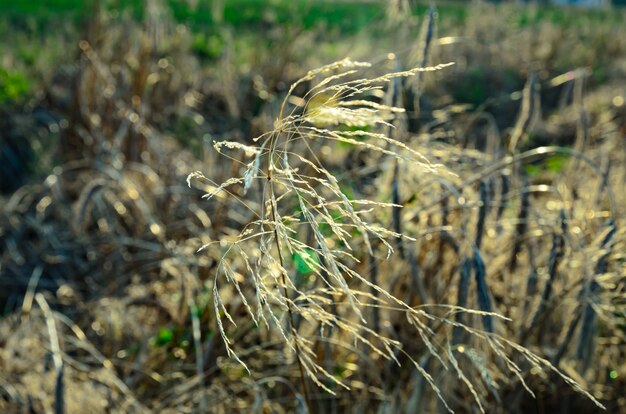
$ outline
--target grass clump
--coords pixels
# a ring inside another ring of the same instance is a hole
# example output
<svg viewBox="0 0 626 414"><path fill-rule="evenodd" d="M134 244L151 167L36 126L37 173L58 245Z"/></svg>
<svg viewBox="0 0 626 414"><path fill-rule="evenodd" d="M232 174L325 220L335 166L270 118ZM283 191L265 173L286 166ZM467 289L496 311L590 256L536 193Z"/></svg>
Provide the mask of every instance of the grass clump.
<svg viewBox="0 0 626 414"><path fill-rule="evenodd" d="M188 177L188 185L197 180L213 188L203 197L209 199L222 194L236 199L256 217L228 242L221 240L204 245L200 250L211 249L218 243L222 254L212 285L215 313L221 315L217 324L228 353L248 369L235 350L224 323L237 325L226 307L221 280L233 286L254 325L263 325L285 341L287 355L292 353L300 372L302 392L309 410L316 411L309 395L307 377L326 392L336 396L338 387L350 392L350 386L332 374L317 357L315 332L331 331L336 341L354 342L354 346L387 361L401 365L400 358L412 364L448 411L452 411L440 386L425 367L432 368L405 350L405 343L370 328L366 314L371 308L404 314L423 344L422 360L431 358L445 370L454 370L469 391L478 407L483 412L483 400L459 364L454 352L464 355L466 343L482 342L503 365L503 369L513 374L530 394L534 395L513 358L518 357L535 369L551 371L602 408L601 404L573 379L559 371L551 362L536 355L524 346L499 335L494 327L494 319L503 318L493 311L481 246L488 206L487 181L480 180L481 205L473 251L462 267L457 305L440 302L412 306L372 279L356 270L361 262L376 260L382 248L387 260L394 252L393 244L400 240L415 242L415 238L385 228L378 210L400 209L403 205L367 199L347 199L338 181L317 156L328 142L346 142L377 155L379 163L388 164L402 162L405 166L443 180L450 174L440 165L431 164L423 155L406 144L377 131L392 128L395 115L403 113L404 109L379 103L371 95L396 79L410 77L418 73L443 69L449 65L422 68L359 79L357 72L371 65L346 59L312 71L292 85L280 108L273 130L254 139L255 145L246 145L232 141L215 142L214 146L219 153L238 150L250 157L250 162L240 161L243 173L218 185L198 171ZM467 307L468 273L475 273L478 311ZM297 284L298 264L286 261L288 256L306 259L307 270L313 276ZM532 326L542 313L551 288L552 277L546 286ZM463 314L482 316L483 330L464 322ZM481 374L493 393L498 395L483 360ZM550 260L551 276L563 254L560 246ZM311 82L302 98L291 94L303 82ZM243 197L250 191L258 197L250 204ZM470 358L474 363L481 358L470 347ZM345 126L368 127L372 129L345 130ZM457 339L452 343L447 339L453 330ZM240 275L235 272L233 263L244 270ZM555 236L555 243L562 243L562 236ZM323 234L321 226L331 230Z"/></svg>

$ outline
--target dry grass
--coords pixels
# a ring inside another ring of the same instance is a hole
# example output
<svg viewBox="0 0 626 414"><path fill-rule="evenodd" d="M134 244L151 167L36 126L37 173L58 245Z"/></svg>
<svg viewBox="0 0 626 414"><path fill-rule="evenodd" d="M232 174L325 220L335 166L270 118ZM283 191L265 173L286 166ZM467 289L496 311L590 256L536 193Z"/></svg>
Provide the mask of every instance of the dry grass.
<svg viewBox="0 0 626 414"><path fill-rule="evenodd" d="M0 411L13 412L415 412L514 412L572 410L623 412L626 271L623 184L626 177L625 125L624 92L613 88L626 55L622 46L568 53L581 34L549 23L512 32L506 29L514 9L471 5L467 23L454 34L432 10L419 28L404 14L405 2L395 2L388 19L404 27L391 55L375 52L390 45L372 40L374 59L346 59L309 69L327 56L308 41L313 34L286 28L281 42L241 51L235 35L227 35L222 57L208 64L191 53L191 33L161 17L166 10L155 0L143 26L98 15L76 51L76 60L53 77L39 106L59 120L46 137L58 139L57 166L1 199L0 286L4 315L0 323ZM456 100L478 66L489 79L517 66L515 91L506 85L475 107ZM606 79L594 81L584 64L606 61ZM586 36L601 44L610 29L583 29ZM362 45L363 33L337 48ZM390 31L388 39L400 34L388 25L371 30ZM520 40L524 47L516 54L509 45Z"/></svg>

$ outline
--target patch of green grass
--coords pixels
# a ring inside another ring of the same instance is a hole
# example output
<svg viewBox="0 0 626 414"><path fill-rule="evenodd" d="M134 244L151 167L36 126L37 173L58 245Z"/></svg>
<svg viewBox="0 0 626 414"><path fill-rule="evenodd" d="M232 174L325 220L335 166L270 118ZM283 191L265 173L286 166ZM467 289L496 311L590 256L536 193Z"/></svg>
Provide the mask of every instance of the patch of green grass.
<svg viewBox="0 0 626 414"><path fill-rule="evenodd" d="M160 347L167 346L173 342L174 338L174 332L171 328L163 327L159 329L157 335L153 339L153 344Z"/></svg>
<svg viewBox="0 0 626 414"><path fill-rule="evenodd" d="M305 0L286 1L282 0L265 1L259 0L238 0L225 2L223 20L225 24L240 28L256 29L261 24L267 23L283 25L292 24L299 26L306 30L322 25L330 30L337 30L344 34L354 33L380 18L384 12L384 5L377 3L367 3L356 1L330 2L331 1L313 2ZM171 0L169 4L175 20L186 23L196 30L208 28L213 20L211 6L207 3L202 3L193 11L186 2L179 0Z"/></svg>
<svg viewBox="0 0 626 414"><path fill-rule="evenodd" d="M30 91L30 83L26 77L20 73L16 72L10 72L0 67L0 104L12 101L16 101L25 97Z"/></svg>
<svg viewBox="0 0 626 414"><path fill-rule="evenodd" d="M303 274L307 274L313 272L319 265L319 257L317 253L312 249L306 249L300 252L296 252L292 255L292 259L295 267L298 272Z"/></svg>
<svg viewBox="0 0 626 414"><path fill-rule="evenodd" d="M343 34L353 34L380 20L384 16L386 5L382 2L367 2L355 0L336 2L332 1L284 0L230 0L225 2L223 20L225 24L240 28L256 29L261 23L284 24L293 24L308 30L316 27L320 27ZM75 24L92 14L94 7L93 0L52 0L18 1L0 0L0 15L12 22L14 27L28 28L32 31L44 32L51 24L70 21ZM175 21L188 24L196 31L211 29L213 18L210 2L200 2L196 8L191 8L185 0L168 0L167 4ZM121 12L130 11L136 18L141 19L143 14L143 0L108 0L105 5L106 9ZM443 4L439 9L440 14L445 15L447 20L464 21L466 8L463 4ZM413 13L418 16L423 16L428 10L428 5L420 4L413 7Z"/></svg>
<svg viewBox="0 0 626 414"><path fill-rule="evenodd" d="M565 154L557 153L547 158L545 162L547 169L551 172L555 174L561 172L567 163L569 159L569 155Z"/></svg>
<svg viewBox="0 0 626 414"><path fill-rule="evenodd" d="M310 29L321 24L330 29L338 30L344 34L354 33L383 17L387 5L383 2L371 2L355 0L334 1L284 0L230 0L225 2L224 13L224 23L238 27L255 26L265 21L280 24L292 23L300 25L305 29ZM34 19L40 22L45 22L62 20L66 21L68 17L86 17L91 15L94 7L94 0L44 0L22 1L0 0L0 15L9 19ZM581 9L552 6L535 7L519 6L516 24L520 27L534 25L542 21L546 21L565 26L584 23L617 24L623 22L624 13L620 10L590 9ZM196 8L191 8L186 0L168 0L167 4L176 21L190 24L196 28L207 28L213 20L211 2L201 1ZM438 12L449 22L461 23L465 21L467 12L467 4L463 2L446 2L438 5ZM107 9L121 12L130 10L138 19L143 15L144 0L109 0L104 4ZM424 2L413 6L412 12L417 16L423 16L430 6Z"/></svg>
<svg viewBox="0 0 626 414"><path fill-rule="evenodd" d="M553 175L561 172L565 167L570 157L566 154L557 153L544 159L541 163L529 164L525 165L524 168L525 172L531 176L535 176L539 174L544 172L548 172Z"/></svg>
<svg viewBox="0 0 626 414"><path fill-rule="evenodd" d="M255 28L264 22L280 24L293 23L308 29L323 24L330 28L337 29L343 33L353 33L379 18L384 11L384 4L354 1L332 2L312 2L304 0L289 1L281 0L276 1L250 0L232 0L226 2L223 17L225 24L234 26ZM34 26L26 20L34 20L39 30L51 23L90 16L94 6L93 1L72 0L24 1L16 1L0 0L0 14L15 23L14 27ZM167 4L175 20L190 25L195 29L204 29L211 26L213 19L210 2L202 2L193 10L185 0L169 0ZM109 10L115 10L119 12L131 11L134 16L141 19L143 12L143 0L122 1L118 0L109 0L104 6Z"/></svg>
<svg viewBox="0 0 626 414"><path fill-rule="evenodd" d="M576 8L553 5L546 5L539 7L519 7L515 24L520 27L534 26L542 22L549 22L565 28L576 27L587 24L607 24L612 25L619 24L623 24L624 14L623 10L619 9L589 8Z"/></svg>

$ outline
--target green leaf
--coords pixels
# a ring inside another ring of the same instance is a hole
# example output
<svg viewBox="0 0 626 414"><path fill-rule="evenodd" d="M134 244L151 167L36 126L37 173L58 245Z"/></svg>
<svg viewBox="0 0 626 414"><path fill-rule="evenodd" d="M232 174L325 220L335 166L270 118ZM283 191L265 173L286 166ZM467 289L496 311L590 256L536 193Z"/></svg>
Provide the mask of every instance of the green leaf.
<svg viewBox="0 0 626 414"><path fill-rule="evenodd" d="M174 333L172 329L168 328L161 328L158 333L156 337L154 339L154 344L159 347L166 346L172 342L174 338Z"/></svg>
<svg viewBox="0 0 626 414"><path fill-rule="evenodd" d="M202 315L204 310L204 308L198 305L196 305L191 308L191 313L195 316L199 318L203 316Z"/></svg>
<svg viewBox="0 0 626 414"><path fill-rule="evenodd" d="M355 200L355 197L354 192L352 187L347 185L340 185L340 189L347 199L351 201Z"/></svg>
<svg viewBox="0 0 626 414"><path fill-rule="evenodd" d="M536 165L529 164L524 166L524 169L527 174L531 176L534 176L540 173L542 168Z"/></svg>
<svg viewBox="0 0 626 414"><path fill-rule="evenodd" d="M546 167L550 172L557 173L561 171L565 166L569 158L568 154L556 154L546 159L545 164L546 162Z"/></svg>
<svg viewBox="0 0 626 414"><path fill-rule="evenodd" d="M305 249L305 250L293 253L293 262L296 269L299 273L311 273L315 268L319 266L319 257L317 253L312 249Z"/></svg>
<svg viewBox="0 0 626 414"><path fill-rule="evenodd" d="M30 90L30 85L26 77L24 77L21 73L15 72L9 72L1 68L0 69L0 103L17 100L27 95Z"/></svg>

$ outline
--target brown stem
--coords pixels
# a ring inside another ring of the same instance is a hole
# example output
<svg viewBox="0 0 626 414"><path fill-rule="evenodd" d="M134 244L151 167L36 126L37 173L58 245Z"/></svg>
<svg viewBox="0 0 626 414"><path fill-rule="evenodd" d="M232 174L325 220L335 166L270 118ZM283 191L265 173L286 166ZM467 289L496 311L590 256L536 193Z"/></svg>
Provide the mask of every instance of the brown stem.
<svg viewBox="0 0 626 414"><path fill-rule="evenodd" d="M296 357L300 374L301 384L308 412L313 413L311 401L308 392L304 370L301 358L301 351L298 343L292 306L287 288L284 261L277 230L277 224L275 210L276 208L273 196L273 187L270 174L268 174L268 180L270 180L271 195L272 199L271 210L272 220L274 223L274 236L276 245L278 252L281 269L281 279L283 286L283 293L286 299L289 318L289 324L291 333L294 337L294 345L296 353Z"/></svg>

